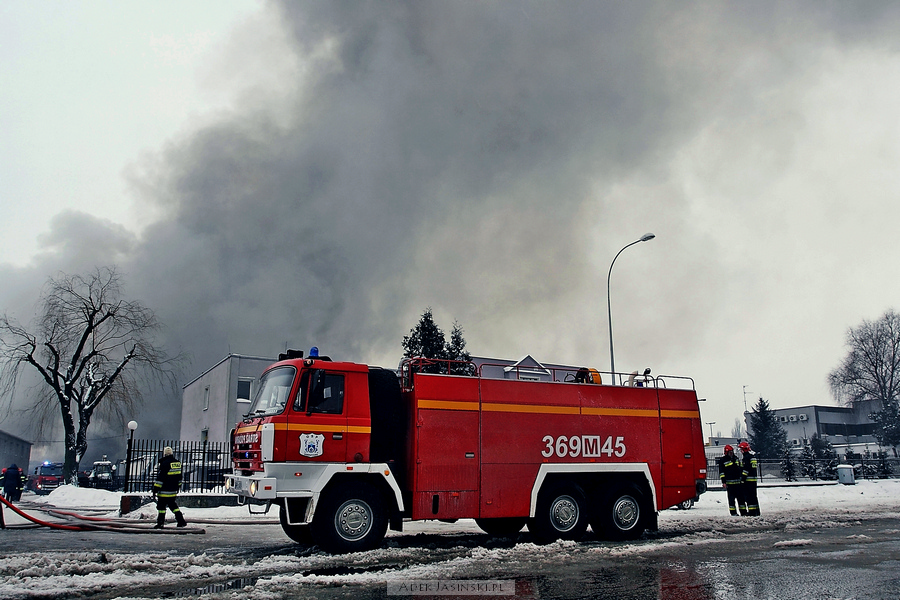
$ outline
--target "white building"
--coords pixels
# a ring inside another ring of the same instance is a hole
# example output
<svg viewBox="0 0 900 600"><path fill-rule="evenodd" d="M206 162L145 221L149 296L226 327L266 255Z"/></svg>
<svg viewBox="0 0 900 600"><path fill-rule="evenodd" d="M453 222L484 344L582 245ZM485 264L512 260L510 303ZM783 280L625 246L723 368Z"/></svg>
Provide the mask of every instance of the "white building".
<svg viewBox="0 0 900 600"><path fill-rule="evenodd" d="M183 441L216 442L230 442L230 431L248 410L257 381L265 368L275 362L274 358L248 356L237 354L229 354L215 365L184 386L183 390L181 427L179 439Z"/></svg>
<svg viewBox="0 0 900 600"><path fill-rule="evenodd" d="M789 446L799 451L808 444L809 440L814 434L831 443L838 453L843 454L849 446L853 453L862 454L868 449L873 452L878 450L878 444L874 435L875 425L869 415L881 409L874 401L858 402L851 407L812 405L791 408L771 409L786 433ZM744 412L745 424L750 432L750 412Z"/></svg>
<svg viewBox="0 0 900 600"><path fill-rule="evenodd" d="M16 436L0 431L0 468L5 468L15 463L24 472L28 472L30 459L32 443Z"/></svg>

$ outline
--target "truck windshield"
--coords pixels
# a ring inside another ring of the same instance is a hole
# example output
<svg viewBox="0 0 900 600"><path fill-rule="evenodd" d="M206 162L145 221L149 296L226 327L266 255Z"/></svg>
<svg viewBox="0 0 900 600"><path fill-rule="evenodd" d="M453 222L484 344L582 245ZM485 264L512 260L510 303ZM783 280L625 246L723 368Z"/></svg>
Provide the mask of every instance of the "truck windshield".
<svg viewBox="0 0 900 600"><path fill-rule="evenodd" d="M40 475L47 476L62 476L62 470L63 470L61 465L44 465L40 467Z"/></svg>
<svg viewBox="0 0 900 600"><path fill-rule="evenodd" d="M258 390L252 404L248 416L263 416L279 414L284 410L297 371L292 367L280 367L269 371L262 376Z"/></svg>

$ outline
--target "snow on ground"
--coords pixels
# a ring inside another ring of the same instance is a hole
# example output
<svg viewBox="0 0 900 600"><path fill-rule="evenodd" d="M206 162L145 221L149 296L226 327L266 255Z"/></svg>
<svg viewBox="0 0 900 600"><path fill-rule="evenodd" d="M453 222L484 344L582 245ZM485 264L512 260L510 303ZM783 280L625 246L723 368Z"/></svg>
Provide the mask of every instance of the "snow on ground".
<svg viewBox="0 0 900 600"><path fill-rule="evenodd" d="M722 540L722 529L757 531L761 525L778 525L801 532L797 539L783 544L803 545L810 542L802 537L802 531L865 515L900 516L900 480L875 480L848 486L838 484L759 488L761 518L729 517L725 494L717 490L705 494L692 510L665 510L659 515L660 532L671 534L633 544L579 544L563 541L549 547L525 542L477 547L455 547L453 541L435 546L427 536L421 548L396 536L441 535L451 539L456 535L481 532L471 519L451 524L430 522L406 523L402 534L391 532L382 548L370 552L336 557L317 552L267 556L255 561L227 556L220 552L173 554L165 551L105 552L29 552L0 554L0 598L47 598L59 595L107 593L112 589L131 590L168 585L185 589L208 582L253 577L254 583L240 590L235 597L246 599L280 598L288 590L307 590L322 585L372 585L394 580L482 578L500 565L515 562L539 571L551 548L564 555L586 554L611 557L650 552L654 549ZM120 493L63 486L45 498L28 495L22 500L74 511L94 510L117 518ZM191 521L223 521L246 522L248 518L277 519L277 507L268 514L250 518L246 507L222 507L207 509L190 509ZM125 517L137 520L154 518L155 506L147 505ZM7 525L25 522L9 509L4 509ZM373 564L390 566L366 571ZM323 575L338 568L344 573Z"/></svg>

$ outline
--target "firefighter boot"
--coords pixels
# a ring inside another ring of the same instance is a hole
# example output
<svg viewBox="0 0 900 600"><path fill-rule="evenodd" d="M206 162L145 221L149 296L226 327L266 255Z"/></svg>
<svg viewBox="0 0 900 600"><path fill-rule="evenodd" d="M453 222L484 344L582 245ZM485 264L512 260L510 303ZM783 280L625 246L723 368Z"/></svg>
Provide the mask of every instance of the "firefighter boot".
<svg viewBox="0 0 900 600"><path fill-rule="evenodd" d="M165 513L160 513L157 518L157 522L155 526L154 525L154 529L161 529L164 527L165 519Z"/></svg>
<svg viewBox="0 0 900 600"><path fill-rule="evenodd" d="M177 527L181 528L187 526L187 524L182 514L179 509L179 511L175 511L175 515L177 523Z"/></svg>

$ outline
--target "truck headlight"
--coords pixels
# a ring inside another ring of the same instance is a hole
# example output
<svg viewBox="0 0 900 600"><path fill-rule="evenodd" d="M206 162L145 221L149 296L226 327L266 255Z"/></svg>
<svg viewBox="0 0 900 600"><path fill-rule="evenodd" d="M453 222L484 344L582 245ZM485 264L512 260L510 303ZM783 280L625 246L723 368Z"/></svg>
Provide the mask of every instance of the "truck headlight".
<svg viewBox="0 0 900 600"><path fill-rule="evenodd" d="M258 486L258 482L254 480L250 482L249 487L250 495L255 497L257 490Z"/></svg>
<svg viewBox="0 0 900 600"><path fill-rule="evenodd" d="M225 479L226 488L229 489L233 489L235 481L234 478L229 477Z"/></svg>

